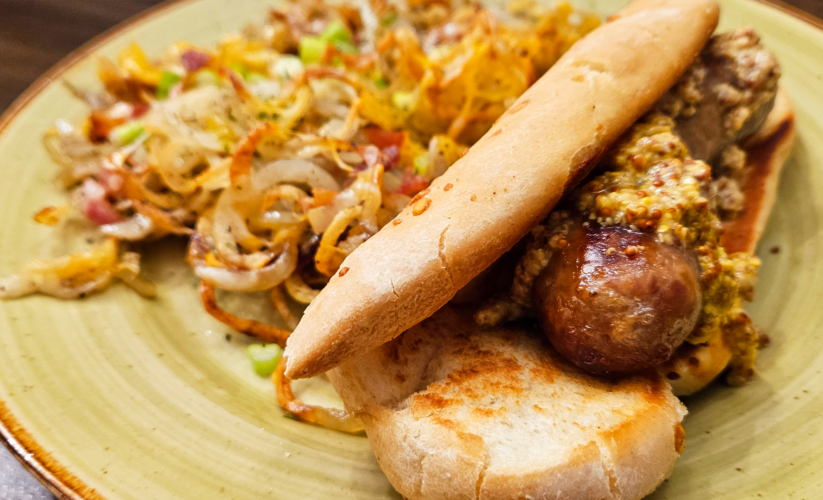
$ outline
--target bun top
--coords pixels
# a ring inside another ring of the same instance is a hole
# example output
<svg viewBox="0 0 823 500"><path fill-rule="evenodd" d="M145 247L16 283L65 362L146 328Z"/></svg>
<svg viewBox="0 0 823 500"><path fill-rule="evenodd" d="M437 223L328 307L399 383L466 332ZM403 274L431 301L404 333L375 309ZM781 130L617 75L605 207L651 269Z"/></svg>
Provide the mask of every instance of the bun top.
<svg viewBox="0 0 823 500"><path fill-rule="evenodd" d="M717 25L719 10L716 0L637 0L573 46L542 78L520 97L476 145L397 216L396 224L389 224L349 255L330 282L309 307L287 344L287 377L300 378L317 375L385 343L440 309L454 294L515 244L552 209L567 188L575 184L590 171L601 154L642 115L678 80L702 49Z"/></svg>

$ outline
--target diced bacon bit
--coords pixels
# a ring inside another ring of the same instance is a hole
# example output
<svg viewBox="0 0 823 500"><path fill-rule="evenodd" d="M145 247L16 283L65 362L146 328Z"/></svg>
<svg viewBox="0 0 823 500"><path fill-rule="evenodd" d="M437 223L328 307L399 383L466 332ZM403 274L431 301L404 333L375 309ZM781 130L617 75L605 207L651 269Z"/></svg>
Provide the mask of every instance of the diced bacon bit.
<svg viewBox="0 0 823 500"><path fill-rule="evenodd" d="M381 150L385 157L384 166L384 171L390 171L399 163L400 159L400 151L398 145L391 145Z"/></svg>
<svg viewBox="0 0 823 500"><path fill-rule="evenodd" d="M379 148L381 155L380 161L384 166L385 171L389 171L399 164L401 157L400 151L407 137L407 132L396 132L386 131L377 127L371 127L364 130L365 135L370 143ZM366 161L368 165L368 159Z"/></svg>
<svg viewBox="0 0 823 500"><path fill-rule="evenodd" d="M132 118L138 118L144 115L150 108L149 104L143 103L137 103L133 104L132 113Z"/></svg>
<svg viewBox="0 0 823 500"><path fill-rule="evenodd" d="M97 180L105 190L107 195L111 195L119 193L124 184L124 180L122 176L114 170L107 168L101 168L97 174Z"/></svg>
<svg viewBox="0 0 823 500"><path fill-rule="evenodd" d="M205 53L194 50L186 50L181 56L181 63L188 72L194 72L208 65L211 60L211 56Z"/></svg>
<svg viewBox="0 0 823 500"><path fill-rule="evenodd" d="M398 148L398 153L405 140L407 133L405 132L394 132L386 131L377 127L365 128L364 132L370 143L373 144L383 151L393 145Z"/></svg>
<svg viewBox="0 0 823 500"><path fill-rule="evenodd" d="M410 173L408 170L404 176L400 187L398 191L402 194L413 196L429 186L429 180L422 176Z"/></svg>
<svg viewBox="0 0 823 500"><path fill-rule="evenodd" d="M83 212L86 217L97 225L111 224L121 220L119 213L113 208L111 204L104 200L96 200L88 202L86 205Z"/></svg>
<svg viewBox="0 0 823 500"><path fill-rule="evenodd" d="M364 161L356 167L356 170L361 171L371 168L378 164L384 165L384 171L389 171L399 163L400 157L399 148L395 145L391 145L381 150L377 146L369 144L370 145L361 145L357 146L357 152L360 154Z"/></svg>
<svg viewBox="0 0 823 500"><path fill-rule="evenodd" d="M90 178L86 178L76 192L79 199L79 208L86 217L97 225L101 225L108 224L120 221L121 217L109 202L106 197L107 194L104 186L98 182Z"/></svg>

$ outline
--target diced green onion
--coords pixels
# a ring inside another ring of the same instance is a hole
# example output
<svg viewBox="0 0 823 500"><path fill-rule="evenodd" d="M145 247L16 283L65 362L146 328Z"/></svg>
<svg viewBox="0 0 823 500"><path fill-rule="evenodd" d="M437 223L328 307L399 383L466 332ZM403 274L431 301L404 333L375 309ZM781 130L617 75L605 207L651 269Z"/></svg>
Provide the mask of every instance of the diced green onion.
<svg viewBox="0 0 823 500"><path fill-rule="evenodd" d="M351 43L351 35L347 27L339 20L335 20L329 24L320 36L322 40L329 43L336 44L340 42Z"/></svg>
<svg viewBox="0 0 823 500"><path fill-rule="evenodd" d="M195 74L195 82L197 86L202 86L215 85L219 86L221 81L219 76L214 70L210 69L202 69Z"/></svg>
<svg viewBox="0 0 823 500"><path fill-rule="evenodd" d="M407 110L411 109L415 99L414 94L411 92L397 91L392 94L392 102L394 106L400 109Z"/></svg>
<svg viewBox="0 0 823 500"><path fill-rule="evenodd" d="M380 89L385 89L389 87L389 81L383 76L377 77L374 81L375 86Z"/></svg>
<svg viewBox="0 0 823 500"><path fill-rule="evenodd" d="M426 176L428 171L431 164L428 153L424 153L415 157L414 162L414 173L422 176Z"/></svg>
<svg viewBox="0 0 823 500"><path fill-rule="evenodd" d="M290 79L303 72L304 68L302 63L299 58L291 55L284 55L279 57L275 63L273 69L275 74L284 79Z"/></svg>
<svg viewBox="0 0 823 500"><path fill-rule="evenodd" d="M357 54L359 51L358 47L351 43L347 42L340 41L333 44L341 53L348 54Z"/></svg>
<svg viewBox="0 0 823 500"><path fill-rule="evenodd" d="M163 99L167 98L172 87L176 84L181 80L181 76L175 73L168 71L163 71L161 74L160 79L156 93L156 99Z"/></svg>
<svg viewBox="0 0 823 500"><path fill-rule="evenodd" d="M109 137L110 141L120 145L125 145L129 144L139 137L145 130L141 122L136 121L125 123L115 128L110 132Z"/></svg>
<svg viewBox="0 0 823 500"><path fill-rule="evenodd" d="M300 59L304 64L309 64L319 62L325 53L328 46L327 42L318 37L308 36L301 37L299 49Z"/></svg>
<svg viewBox="0 0 823 500"><path fill-rule="evenodd" d="M267 377L272 375L278 364L282 356L282 349L276 344L265 345L253 344L248 346L247 352L253 368L256 373L262 377Z"/></svg>

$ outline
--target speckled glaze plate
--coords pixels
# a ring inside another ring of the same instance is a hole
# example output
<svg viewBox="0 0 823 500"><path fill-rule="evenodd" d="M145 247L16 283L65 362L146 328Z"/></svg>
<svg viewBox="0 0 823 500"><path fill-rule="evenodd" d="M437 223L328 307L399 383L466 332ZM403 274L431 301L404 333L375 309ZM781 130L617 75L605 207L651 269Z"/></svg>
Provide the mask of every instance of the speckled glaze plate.
<svg viewBox="0 0 823 500"><path fill-rule="evenodd" d="M123 499L398 498L376 463L365 437L340 434L287 419L275 404L272 384L252 373L245 355L246 340L233 335L202 311L189 269L182 264L183 242L167 242L147 253L146 271L159 285L159 298L147 301L121 286L82 301L65 302L40 296L0 303L0 434L7 445L32 472L62 499ZM763 261L757 297L748 310L771 336L772 345L760 354L758 379L741 390L717 385L686 402L691 412L685 422L688 445L671 478L651 497L657 500L823 499L823 265L823 111L823 30L783 9L750 0L723 0L723 27L753 24L782 61L785 86L797 106L798 141L780 183L779 198L758 252ZM65 79L82 86L95 86L94 56L111 56L131 41L138 41L151 55L179 38L205 44L264 15L270 0L190 0L166 5L92 43L38 81L0 121L0 274L9 273L34 256L44 257L63 253L74 230L57 231L34 224L31 217L38 208L64 199L51 180L56 170L41 144L42 134L59 118L80 119L86 110L58 81ZM333 404L335 395L325 379L296 384L296 389L307 401ZM619 9L624 0L579 0L579 5L607 14ZM264 303L251 300L244 306L266 315Z"/></svg>

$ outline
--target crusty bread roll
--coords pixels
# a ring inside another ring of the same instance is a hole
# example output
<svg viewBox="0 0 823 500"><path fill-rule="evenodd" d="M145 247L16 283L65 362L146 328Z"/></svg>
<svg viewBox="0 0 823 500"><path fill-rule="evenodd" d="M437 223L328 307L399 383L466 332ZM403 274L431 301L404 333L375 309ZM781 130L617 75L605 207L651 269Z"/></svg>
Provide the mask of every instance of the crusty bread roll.
<svg viewBox="0 0 823 500"><path fill-rule="evenodd" d="M742 251L753 253L762 234L775 200L780 174L793 146L795 130L794 110L790 99L782 88L778 90L774 106L763 125L746 145L749 175L742 189L745 197L744 208L735 219L726 223L723 238L724 247L729 253ZM731 350L721 337L717 337L704 344L697 345L683 344L669 360L657 369L669 381L675 396L689 396L701 390L725 370L731 358Z"/></svg>
<svg viewBox="0 0 823 500"><path fill-rule="evenodd" d="M472 149L412 202L395 220L353 252L343 263L340 270L308 308L288 342L286 374L294 379L316 375L387 342L442 307L468 282L498 258L546 216L568 186L577 182L593 167L600 155L668 90L695 59L718 23L717 0L639 0L625 12L579 41L543 77L524 93Z"/></svg>
<svg viewBox="0 0 823 500"><path fill-rule="evenodd" d="M638 376L612 383L586 374L558 356L540 331L514 327L487 329L477 326L469 313L446 308L400 337L329 372L332 383L350 410L358 413L383 471L400 494L411 500L543 498L577 500L636 500L648 494L670 473L683 445L683 428L679 425L686 411L660 376Z"/></svg>

